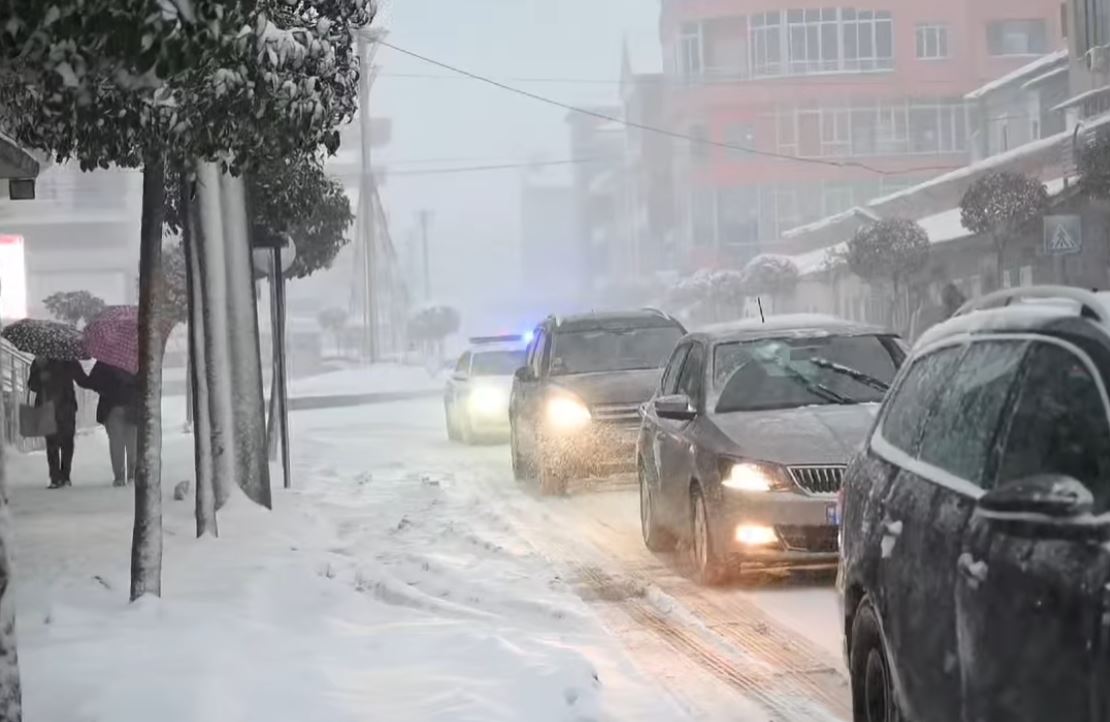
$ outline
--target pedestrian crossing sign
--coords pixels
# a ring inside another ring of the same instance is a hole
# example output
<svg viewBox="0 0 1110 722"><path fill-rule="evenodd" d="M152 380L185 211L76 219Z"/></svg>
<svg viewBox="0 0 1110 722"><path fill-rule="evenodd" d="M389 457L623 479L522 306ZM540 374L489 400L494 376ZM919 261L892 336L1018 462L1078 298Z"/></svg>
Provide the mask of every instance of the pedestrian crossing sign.
<svg viewBox="0 0 1110 722"><path fill-rule="evenodd" d="M1081 217L1077 215L1058 215L1044 217L1044 254L1049 255L1064 255L1078 253L1082 250L1082 230Z"/></svg>

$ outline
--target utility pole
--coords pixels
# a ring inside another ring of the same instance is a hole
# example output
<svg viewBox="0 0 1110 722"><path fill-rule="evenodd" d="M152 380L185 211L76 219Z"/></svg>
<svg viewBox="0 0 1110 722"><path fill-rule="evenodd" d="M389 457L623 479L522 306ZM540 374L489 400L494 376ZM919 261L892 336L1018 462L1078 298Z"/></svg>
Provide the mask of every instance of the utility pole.
<svg viewBox="0 0 1110 722"><path fill-rule="evenodd" d="M377 70L372 64L377 45L370 42L379 38L373 30L364 30L358 33L358 49L360 61L359 111L361 150L361 167L359 193L360 242L362 247L362 282L364 290L361 309L364 333L364 354L371 363L376 361L378 357L376 305L375 301L376 285L374 276L377 239L376 181L372 164L373 126L370 111L370 97Z"/></svg>
<svg viewBox="0 0 1110 722"><path fill-rule="evenodd" d="M431 286L428 229L432 215L431 211L425 209L418 212L418 216L421 227L422 244L423 279L424 283L425 299L428 302L431 298Z"/></svg>

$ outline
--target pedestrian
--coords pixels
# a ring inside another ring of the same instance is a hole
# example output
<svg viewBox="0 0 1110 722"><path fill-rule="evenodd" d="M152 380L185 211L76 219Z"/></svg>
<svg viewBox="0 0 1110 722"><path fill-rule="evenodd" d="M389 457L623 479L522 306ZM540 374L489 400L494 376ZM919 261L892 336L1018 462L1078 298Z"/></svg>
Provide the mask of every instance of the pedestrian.
<svg viewBox="0 0 1110 722"><path fill-rule="evenodd" d="M28 379L28 389L36 394L35 407L41 407L50 401L54 406L55 432L45 437L50 482L49 488L54 489L71 486L71 474L75 445L77 402L75 383L84 387L87 383L87 377L80 363L74 360L58 360L36 357L32 363Z"/></svg>
<svg viewBox="0 0 1110 722"><path fill-rule="evenodd" d="M910 327L910 341L916 341L926 330L939 323L952 317L961 306L965 303L966 299L957 286L951 282L946 282L937 293L937 284L933 284L930 288L926 299L913 315Z"/></svg>
<svg viewBox="0 0 1110 722"><path fill-rule="evenodd" d="M97 422L104 426L108 435L110 456L114 477L114 486L124 486L134 481L137 458L137 431L139 412L139 398L136 376L126 371L98 361L88 376L88 387L97 392L100 397L97 409Z"/></svg>

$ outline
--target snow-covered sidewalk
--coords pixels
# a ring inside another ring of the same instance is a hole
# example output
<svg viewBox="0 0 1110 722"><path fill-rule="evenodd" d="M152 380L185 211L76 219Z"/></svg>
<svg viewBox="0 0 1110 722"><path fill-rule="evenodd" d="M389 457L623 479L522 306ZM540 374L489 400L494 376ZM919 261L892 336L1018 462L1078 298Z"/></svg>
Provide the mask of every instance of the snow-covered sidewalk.
<svg viewBox="0 0 1110 722"><path fill-rule="evenodd" d="M110 488L105 443L100 433L80 438L72 490L46 491L42 456L10 456L19 624L27 722L192 722L389 720L393 722L680 720L686 717L670 698L643 680L592 612L471 483L479 469L460 469L425 436L427 463L417 467L398 462L414 421L398 406L305 412L293 416L296 492L278 492L272 514L237 498L219 515L220 539L196 541L191 503L171 501L172 485L191 476L191 439L171 430L179 413L168 410L165 446L166 544L163 599L127 604L132 491ZM502 448L480 454L490 469L507 469Z"/></svg>

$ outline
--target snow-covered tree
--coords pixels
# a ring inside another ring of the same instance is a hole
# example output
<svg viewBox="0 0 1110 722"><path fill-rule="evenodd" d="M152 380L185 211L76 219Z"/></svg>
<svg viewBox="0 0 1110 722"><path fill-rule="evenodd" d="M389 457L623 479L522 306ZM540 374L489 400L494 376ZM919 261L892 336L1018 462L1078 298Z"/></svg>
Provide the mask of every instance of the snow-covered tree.
<svg viewBox="0 0 1110 722"><path fill-rule="evenodd" d="M442 359L443 349L443 343L447 336L457 332L461 325L461 318L459 312L453 307L441 305L430 305L417 310L410 318L408 324L408 334L410 339L434 348L438 357Z"/></svg>
<svg viewBox="0 0 1110 722"><path fill-rule="evenodd" d="M792 259L786 256L771 254L762 254L755 257L745 265L742 274L744 286L749 294L773 296L790 292L797 283L800 275L798 268Z"/></svg>
<svg viewBox="0 0 1110 722"><path fill-rule="evenodd" d="M332 334L335 349L338 354L342 354L341 345L345 328L346 328L349 314L346 309L338 307L329 307L321 310L318 314L317 319L320 326L323 330Z"/></svg>
<svg viewBox="0 0 1110 722"><path fill-rule="evenodd" d="M55 3L14 0L0 53L7 61L0 75L0 127L25 145L51 153L60 161L74 158L85 170L119 165L144 169L140 254L140 385L142 389L131 597L160 593L161 493L160 370L163 351L161 305L157 301L167 165L183 167L192 159L217 160L234 172L249 168L256 158L312 152L322 145L333 152L338 144L337 126L352 116L357 103L358 60L352 34L372 19L373 0L257 0L253 1L177 0L155 3L142 0L61 0Z"/></svg>
<svg viewBox="0 0 1110 722"><path fill-rule="evenodd" d="M102 299L87 291L83 291L58 292L44 299L43 304L51 314L60 320L74 326L86 324L106 309L106 304Z"/></svg>
<svg viewBox="0 0 1110 722"><path fill-rule="evenodd" d="M909 280L924 269L928 259L930 248L929 236L917 222L907 219L884 219L860 228L849 241L844 259L850 271L865 280L889 285L895 305L906 303L905 292Z"/></svg>
<svg viewBox="0 0 1110 722"><path fill-rule="evenodd" d="M719 270L701 269L690 276L680 279L669 290L666 298L668 307L675 309L676 313L695 322L715 322L738 316L744 302L746 291L743 274L738 271L727 269Z"/></svg>
<svg viewBox="0 0 1110 722"><path fill-rule="evenodd" d="M990 237L996 256L996 271L995 284L1000 283L1005 263L1005 249L1014 236L1028 224L1044 215L1049 205L1049 198L1046 187L1038 180L1010 171L1000 171L988 174L976 180L967 190L960 203L962 224L970 231Z"/></svg>

